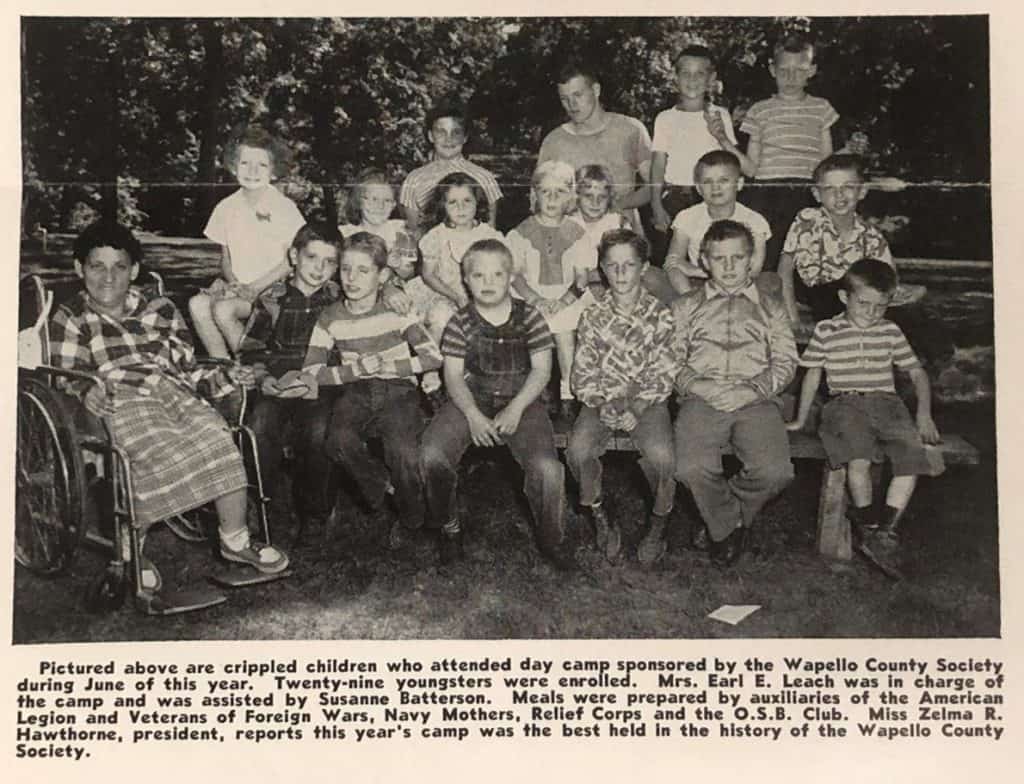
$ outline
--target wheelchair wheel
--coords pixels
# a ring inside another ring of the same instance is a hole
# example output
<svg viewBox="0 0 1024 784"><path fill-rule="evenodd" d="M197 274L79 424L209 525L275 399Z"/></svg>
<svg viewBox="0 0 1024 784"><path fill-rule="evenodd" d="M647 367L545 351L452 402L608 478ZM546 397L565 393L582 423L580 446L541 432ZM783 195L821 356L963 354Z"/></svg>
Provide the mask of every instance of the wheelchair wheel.
<svg viewBox="0 0 1024 784"><path fill-rule="evenodd" d="M19 378L17 418L16 494L16 562L34 572L46 575L58 574L69 566L84 534L85 473L81 453L75 441L72 423L57 393L39 378L23 374Z"/></svg>

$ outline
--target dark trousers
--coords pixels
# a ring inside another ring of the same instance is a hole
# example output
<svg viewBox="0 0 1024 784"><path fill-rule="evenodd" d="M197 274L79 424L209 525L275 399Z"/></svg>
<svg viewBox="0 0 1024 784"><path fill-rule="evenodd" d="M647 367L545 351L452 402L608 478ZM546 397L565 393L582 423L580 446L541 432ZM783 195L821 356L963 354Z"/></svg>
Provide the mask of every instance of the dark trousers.
<svg viewBox="0 0 1024 784"><path fill-rule="evenodd" d="M384 504L389 484L394 486L396 506L404 524L414 528L422 524L422 485L419 475L419 438L425 422L417 388L406 381L375 379L366 379L344 385L332 408L326 451L329 457L339 463L353 480L368 503L376 510ZM379 436L383 445L384 465L368 451L366 439Z"/></svg>
<svg viewBox="0 0 1024 784"><path fill-rule="evenodd" d="M565 493L564 488L564 467L558 459L553 442L553 429L544 404L538 400L526 407L516 432L502 438L525 473L524 491L532 512L539 542L543 548L552 548L560 544L564 536ZM460 460L472 442L468 419L450 400L434 418L424 433L421 448L421 465L432 526L440 527L457 517L457 473ZM507 398L477 396L477 405L486 416L493 417L507 402Z"/></svg>
<svg viewBox="0 0 1024 784"><path fill-rule="evenodd" d="M324 515L329 513L331 504L330 481L332 466L324 450L331 404L331 399L307 400L260 396L252 408L247 423L256 437L261 473L265 489L275 507L291 509L293 498L299 515ZM287 498L285 477L283 472L284 448L289 445L294 453L295 466L291 498Z"/></svg>
<svg viewBox="0 0 1024 784"><path fill-rule="evenodd" d="M793 221L800 210L813 204L811 191L812 181L794 178L786 178L774 180L761 180L748 183L740 194L742 201L765 218L769 224L772 236L767 240L764 270L777 271L779 259L786 236Z"/></svg>

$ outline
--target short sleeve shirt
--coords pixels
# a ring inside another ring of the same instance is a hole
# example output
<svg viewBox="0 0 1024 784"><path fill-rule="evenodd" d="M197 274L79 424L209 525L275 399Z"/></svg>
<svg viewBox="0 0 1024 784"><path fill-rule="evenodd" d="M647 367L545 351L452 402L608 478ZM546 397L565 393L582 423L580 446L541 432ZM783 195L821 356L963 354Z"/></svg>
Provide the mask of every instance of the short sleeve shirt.
<svg viewBox="0 0 1024 784"><path fill-rule="evenodd" d="M715 221L710 215L706 204L702 202L679 212L672 224L673 231L682 233L689 237L688 254L689 261L695 265L699 263L700 246L706 232ZM733 215L729 219L745 225L755 237L759 237L766 241L771 237L770 226L763 216L737 201Z"/></svg>
<svg viewBox="0 0 1024 784"><path fill-rule="evenodd" d="M853 263L863 258L875 258L893 266L891 253L884 235L876 228L866 223L859 215L855 216L853 228L845 238L841 234L824 208L804 208L798 213L787 234L782 252L793 255L796 271L806 286L823 285L840 279Z"/></svg>
<svg viewBox="0 0 1024 784"><path fill-rule="evenodd" d="M828 386L832 394L855 392L895 392L893 365L906 371L920 367L920 362L899 327L886 319L866 328L857 327L842 313L839 317L818 322L811 339L799 362L803 367L821 367L825 369Z"/></svg>
<svg viewBox="0 0 1024 784"><path fill-rule="evenodd" d="M840 116L827 100L816 96L805 95L797 100L783 99L777 96L755 103L746 114L740 129L749 135L752 142L760 142L761 150L756 178L762 180L788 178L811 179L814 169L824 156L820 145L823 131L833 126Z"/></svg>
<svg viewBox="0 0 1024 784"><path fill-rule="evenodd" d="M654 126L653 151L667 154L665 184L689 186L694 184L694 170L698 159L708 152L720 149L719 141L709 132L704 111L686 111L675 107L658 113ZM731 142L736 143L731 117L727 109L715 105L712 110L721 117L727 136Z"/></svg>
<svg viewBox="0 0 1024 784"><path fill-rule="evenodd" d="M247 284L257 280L282 262L296 233L304 224L305 220L294 202L272 186L268 186L257 204L253 206L247 200L242 189L228 196L216 205L204 230L205 237L229 248L232 272L241 283Z"/></svg>
<svg viewBox="0 0 1024 784"><path fill-rule="evenodd" d="M530 356L554 348L554 340L543 316L537 309L522 300L513 300L510 316L504 324L495 325L481 317L473 302L458 311L449 321L442 338L441 352L444 357L463 358L467 382L473 392L512 398L518 393L531 369Z"/></svg>
<svg viewBox="0 0 1024 784"><path fill-rule="evenodd" d="M538 157L538 164L550 160L564 161L576 169L586 165L599 164L607 168L611 174L616 194L622 196L635 190L636 175L647 166L651 157L651 139L647 130L640 121L621 114L608 112L606 116L607 123L599 130L591 133L577 133L568 122L550 132L544 139Z"/></svg>

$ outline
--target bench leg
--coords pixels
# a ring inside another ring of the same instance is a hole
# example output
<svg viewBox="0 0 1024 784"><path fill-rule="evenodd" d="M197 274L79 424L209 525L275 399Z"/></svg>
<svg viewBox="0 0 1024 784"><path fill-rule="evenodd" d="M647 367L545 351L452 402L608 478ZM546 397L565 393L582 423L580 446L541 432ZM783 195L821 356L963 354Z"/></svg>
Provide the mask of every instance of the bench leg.
<svg viewBox="0 0 1024 784"><path fill-rule="evenodd" d="M818 516L817 546L819 554L827 558L839 560L848 560L852 559L851 535L849 523L845 515L846 503L846 467L833 470L826 463L823 470L823 476L819 503Z"/></svg>

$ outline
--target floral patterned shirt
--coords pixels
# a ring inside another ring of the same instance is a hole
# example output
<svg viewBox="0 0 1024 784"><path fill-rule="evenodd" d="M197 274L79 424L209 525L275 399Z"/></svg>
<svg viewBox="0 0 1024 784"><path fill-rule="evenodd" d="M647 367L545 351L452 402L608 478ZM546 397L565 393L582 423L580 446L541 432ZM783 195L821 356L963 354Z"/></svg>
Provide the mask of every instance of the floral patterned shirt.
<svg viewBox="0 0 1024 784"><path fill-rule="evenodd" d="M855 216L853 229L848 237L843 238L827 212L821 207L804 209L799 212L790 228L782 251L793 255L797 273L807 286L817 286L839 280L854 262L864 258L875 258L893 266L892 257L885 237L878 229L866 223L859 215Z"/></svg>

